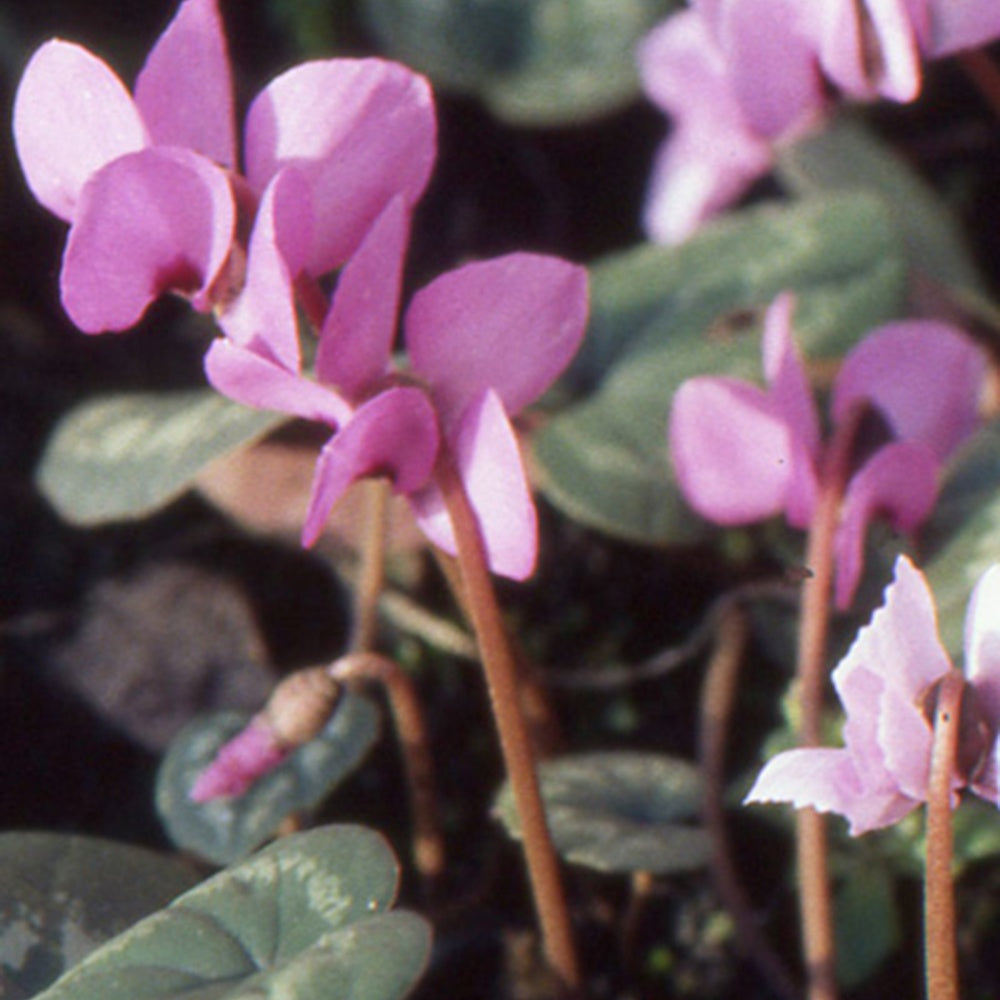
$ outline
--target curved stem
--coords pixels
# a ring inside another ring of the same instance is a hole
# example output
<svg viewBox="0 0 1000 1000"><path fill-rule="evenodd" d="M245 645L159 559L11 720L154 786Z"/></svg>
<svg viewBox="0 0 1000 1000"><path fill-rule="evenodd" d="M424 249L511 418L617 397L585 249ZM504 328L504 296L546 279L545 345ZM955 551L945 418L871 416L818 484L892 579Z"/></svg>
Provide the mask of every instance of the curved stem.
<svg viewBox="0 0 1000 1000"><path fill-rule="evenodd" d="M952 822L952 797L960 728L961 701L965 682L961 672L953 670L941 681L934 716L934 736L928 792L927 811L925 878L925 951L927 1000L958 1000L958 968L955 929L955 911L952 872L953 835Z"/></svg>
<svg viewBox="0 0 1000 1000"><path fill-rule="evenodd" d="M349 648L351 652L364 652L374 648L378 621L378 604L384 582L385 550L386 544L389 486L384 480L372 478L366 480L360 485L366 492L368 503L365 513L366 520L361 548L361 558L355 585L355 600L353 628Z"/></svg>
<svg viewBox="0 0 1000 1000"><path fill-rule="evenodd" d="M455 534L465 603L478 643L507 773L520 819L528 872L542 933L546 958L568 994L579 995L582 983L558 861L545 816L528 728L521 710L517 664L501 616L492 583L478 521L450 455L443 452L435 472Z"/></svg>

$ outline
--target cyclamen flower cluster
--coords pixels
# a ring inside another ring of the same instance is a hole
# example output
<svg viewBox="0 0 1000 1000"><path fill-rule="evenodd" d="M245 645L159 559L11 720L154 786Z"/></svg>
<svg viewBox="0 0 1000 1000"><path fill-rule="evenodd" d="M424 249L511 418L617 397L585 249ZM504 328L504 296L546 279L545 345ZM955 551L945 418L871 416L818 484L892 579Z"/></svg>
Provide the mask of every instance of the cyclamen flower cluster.
<svg viewBox="0 0 1000 1000"><path fill-rule="evenodd" d="M986 0L691 0L689 9L671 16L644 39L637 56L646 95L672 119L672 131L656 158L645 211L645 226L652 240L671 244L684 240L707 219L736 200L772 164L774 144L789 141L819 121L830 106L835 92L849 99L910 101L917 97L922 83L921 59L935 59L1000 38L1000 4Z"/></svg>
<svg viewBox="0 0 1000 1000"><path fill-rule="evenodd" d="M14 129L17 148L29 185L40 202L71 225L61 275L62 301L72 320L86 332L127 329L165 290L186 294L197 309L214 312L225 336L210 347L205 368L213 386L240 402L326 423L335 431L319 460L302 542L312 544L336 500L355 479L385 474L411 501L421 525L432 541L454 552L452 527L431 474L446 442L476 510L493 570L520 579L532 572L537 546L535 513L511 417L536 399L561 372L579 346L588 310L585 271L558 258L524 253L467 266L439 278L413 298L404 323L413 370L397 373L389 362L396 326L403 262L412 212L426 185L436 156L436 123L431 89L423 76L382 59L334 59L298 65L272 81L251 104L245 119L243 173L237 170L231 67L216 0L185 0L145 61L132 96L107 64L80 47L57 39L42 46L26 68L15 99ZM315 381L304 371L296 317L296 300L321 321ZM341 267L337 292L328 311L316 280Z"/></svg>

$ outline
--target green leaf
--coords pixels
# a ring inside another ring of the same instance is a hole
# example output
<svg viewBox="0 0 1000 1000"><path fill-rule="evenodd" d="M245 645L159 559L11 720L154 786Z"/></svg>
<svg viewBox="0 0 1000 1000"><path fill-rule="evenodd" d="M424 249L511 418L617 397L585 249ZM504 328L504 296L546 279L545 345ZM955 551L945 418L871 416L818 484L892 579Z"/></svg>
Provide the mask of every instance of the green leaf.
<svg viewBox="0 0 1000 1000"><path fill-rule="evenodd" d="M156 806L173 842L218 864L230 863L245 856L273 835L283 819L297 811L314 808L359 766L378 737L379 717L375 704L361 695L346 693L321 735L293 752L280 766L257 782L241 797L217 799L201 805L188 797L195 780L216 756L218 749L245 726L250 716L233 712L218 713L192 722L176 737L162 763L157 777Z"/></svg>
<svg viewBox="0 0 1000 1000"><path fill-rule="evenodd" d="M851 990L869 978L899 945L901 938L899 918L893 894L893 884L888 869L858 865L838 887L835 900L835 935L837 942L837 981L844 989Z"/></svg>
<svg viewBox="0 0 1000 1000"><path fill-rule="evenodd" d="M88 837L50 833L0 833L0 994L7 1000L23 1000L48 986L67 968L83 959L88 953L145 916L163 906L197 881L193 872L176 861L139 848Z"/></svg>
<svg viewBox="0 0 1000 1000"><path fill-rule="evenodd" d="M365 0L361 11L388 54L430 75L437 85L478 94L499 117L516 124L551 125L587 120L617 109L634 99L638 91L634 49L644 34L679 4L666 0L557 0L460 0L430 4L423 0Z"/></svg>
<svg viewBox="0 0 1000 1000"><path fill-rule="evenodd" d="M395 899L399 868L389 848L375 832L352 826L331 826L284 838L246 861L213 877L96 951L35 1000L223 1000L392 1000L403 997L424 969L429 949L429 927L419 916L403 912L385 913Z"/></svg>
<svg viewBox="0 0 1000 1000"><path fill-rule="evenodd" d="M685 379L708 372L759 380L761 367L757 320L776 294L789 288L797 293L795 324L798 341L812 362L840 355L871 327L896 315L902 306L905 277L901 246L882 204L868 195L845 195L737 213L676 249L647 246L599 262L592 270L592 314L584 347L570 374L570 385L597 390L544 425L532 440L539 487L553 503L570 516L608 533L643 543L691 542L706 528L687 509L674 484L666 449L667 418L673 393Z"/></svg>
<svg viewBox="0 0 1000 1000"><path fill-rule="evenodd" d="M782 149L777 162L778 176L791 191L800 195L815 195L841 191L866 191L877 195L888 208L905 239L907 254L912 266L943 284L973 292L983 292L983 283L957 221L935 190L908 166L892 149L858 121L842 116L826 128Z"/></svg>
<svg viewBox="0 0 1000 1000"><path fill-rule="evenodd" d="M700 808L702 789L698 770L686 761L659 754L621 751L576 754L543 762L540 766L541 791L550 828L559 854L568 860L603 872L626 873L641 871L664 874L700 869L707 863L710 849L708 836L700 827L680 822L692 818ZM509 783L501 789L493 810L512 836L520 838L521 828Z"/></svg>
<svg viewBox="0 0 1000 1000"><path fill-rule="evenodd" d="M41 491L63 517L72 523L85 526L144 516L176 498L210 462L260 438L288 419L285 415L248 409L208 389L167 393L133 393L104 396L80 404L61 419L47 445L37 474Z"/></svg>
<svg viewBox="0 0 1000 1000"><path fill-rule="evenodd" d="M945 647L957 662L962 653L965 612L971 591L982 574L1000 558L1000 422L994 421L974 436L952 462L935 511L922 533L922 550L925 554L924 569L935 598L940 634Z"/></svg>

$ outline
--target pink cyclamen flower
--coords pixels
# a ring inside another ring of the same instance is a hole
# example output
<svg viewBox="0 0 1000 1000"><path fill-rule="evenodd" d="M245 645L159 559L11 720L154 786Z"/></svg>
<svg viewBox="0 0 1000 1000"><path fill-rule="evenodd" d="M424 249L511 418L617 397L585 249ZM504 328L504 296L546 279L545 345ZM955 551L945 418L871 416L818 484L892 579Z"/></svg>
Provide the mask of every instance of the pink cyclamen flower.
<svg viewBox="0 0 1000 1000"><path fill-rule="evenodd" d="M411 368L398 373L391 363L410 213L400 197L388 204L341 273L333 300L322 326L315 361L315 380L303 371L291 283L302 233L274 225L274 206L304 183L294 167L283 170L262 203L251 241L244 292L219 321L227 336L214 342L205 359L208 379L221 393L253 407L277 410L329 425L335 432L320 454L302 544L315 542L335 502L354 480L373 475L388 475L397 491L407 495L427 536L446 551L455 552L453 529L432 476L442 439L448 443L478 516L492 569L517 580L531 574L537 551L536 515L511 417L538 398L567 365L581 342L587 313L586 271L556 257L521 253L466 265L441 276L414 295L402 322Z"/></svg>
<svg viewBox="0 0 1000 1000"><path fill-rule="evenodd" d="M240 255L232 252L240 215L250 212L277 172L294 163L307 180L307 202L285 210L317 220L302 269L315 276L342 265L389 199L397 195L416 202L428 180L434 157L434 110L427 81L401 66L378 59L318 61L297 66L272 81L250 105L245 124L243 175L239 175L230 61L216 0L185 0L147 57L131 95L108 64L82 47L59 39L47 42L30 58L14 101L14 141L28 184L39 202L71 226L61 272L61 299L72 321L87 333L124 329L134 324L153 300L168 289L188 295L196 309L208 310L231 297L241 278Z"/></svg>
<svg viewBox="0 0 1000 1000"><path fill-rule="evenodd" d="M797 809L808 806L846 816L853 836L893 824L927 799L933 733L929 719L938 683L953 667L938 638L935 605L925 578L904 555L897 560L894 580L886 590L884 603L858 637L831 677L845 712L844 748L803 748L782 752L766 764L744 802L791 802ZM966 786L988 801L997 803L997 724L1000 719L1000 564L988 569L975 588L967 612L965 635L965 674L968 685L962 703L958 771L953 778L955 791Z"/></svg>
<svg viewBox="0 0 1000 1000"><path fill-rule="evenodd" d="M891 322L875 330L847 354L833 386L831 404L834 431L857 419L859 406L870 415L877 436L852 442L852 455L860 450L845 489L834 553L836 565L835 598L839 608L849 606L862 571L864 539L868 523L876 516L885 516L897 531L912 532L929 514L936 499L940 466L976 427L978 398L985 368L985 356L964 333L946 324L927 320ZM793 298L787 293L776 299L767 312L762 345L767 389L730 377L696 377L683 383L674 397L669 422L669 447L680 490L690 505L705 518L726 526L747 524L782 513L794 528L808 528L816 508L824 451L818 413L791 329Z"/></svg>
<svg viewBox="0 0 1000 1000"><path fill-rule="evenodd" d="M772 165L774 145L795 139L805 130L821 122L837 91L848 99L910 101L918 96L922 81L921 59L938 58L1000 38L1000 5L994 0L797 0L692 0L691 7L658 24L641 44L636 57L646 95L673 120L672 131L657 156L644 212L645 226L652 239L667 244L683 241L709 218L738 199Z"/></svg>

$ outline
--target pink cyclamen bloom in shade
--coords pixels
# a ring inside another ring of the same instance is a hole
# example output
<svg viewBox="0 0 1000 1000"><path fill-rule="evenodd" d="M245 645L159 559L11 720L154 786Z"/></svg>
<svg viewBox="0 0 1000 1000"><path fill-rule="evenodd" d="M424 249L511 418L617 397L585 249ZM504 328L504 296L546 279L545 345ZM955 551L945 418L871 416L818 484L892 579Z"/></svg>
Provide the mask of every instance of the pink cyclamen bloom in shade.
<svg viewBox="0 0 1000 1000"><path fill-rule="evenodd" d="M796 807L838 812L847 818L852 836L893 824L927 799L933 732L928 718L934 703L937 684L953 667L938 638L935 604L925 578L904 555L897 560L894 580L886 590L884 603L858 637L831 677L845 712L844 748L802 748L781 752L766 764L744 802L790 802ZM955 791L966 786L990 802L997 803L997 724L1000 719L1000 564L986 571L974 590L967 612L965 635L965 674L968 685L962 701L958 772L954 778Z"/></svg>
<svg viewBox="0 0 1000 1000"><path fill-rule="evenodd" d="M44 43L30 59L17 89L13 120L16 149L29 186L40 203L70 225L61 276L61 299L72 321L86 333L125 329L137 322L152 301L167 290L186 294L198 310L209 310L232 296L241 279L240 255L232 253L240 216L250 212L280 168L294 163L308 180L308 202L293 209L318 220L302 267L314 276L341 266L388 200L398 194L413 203L425 187L435 156L433 105L427 81L403 67L377 59L320 61L297 66L272 81L253 102L245 119L244 176L239 175L230 60L216 0L185 0L149 54L131 95L110 66L81 46L57 39Z"/></svg>
<svg viewBox="0 0 1000 1000"><path fill-rule="evenodd" d="M978 399L986 364L984 355L964 333L942 322L915 320L889 323L873 331L847 354L833 386L831 405L834 433L855 418L858 406L868 412L877 435L852 441L852 452L858 453L844 494L835 545L835 601L842 610L849 605L861 575L866 527L875 516L885 516L897 531L912 532L929 515L937 496L939 470L947 458L976 428ZM675 395L669 421L669 448L680 490L689 504L702 516L724 526L744 525L782 513L794 528L808 528L816 508L824 451L819 418L804 366L793 339L791 320L794 299L787 292L773 302L766 316L762 351L767 389L732 377L697 377L684 382Z"/></svg>
<svg viewBox="0 0 1000 1000"><path fill-rule="evenodd" d="M271 772L288 757L293 748L281 745L275 738L269 727L262 721L256 719L223 746L210 765L198 777L190 792L190 799L197 803L205 803L215 799L240 796L263 776Z"/></svg>
<svg viewBox="0 0 1000 1000"><path fill-rule="evenodd" d="M445 550L455 552L453 530L432 476L442 439L448 444L478 516L492 569L519 580L531 574L537 553L536 514L511 417L538 398L568 364L582 339L587 313L587 279L585 270L555 257L521 253L466 265L439 277L413 296L402 323L411 368L399 373L391 363L410 213L402 198L389 203L343 270L318 340L314 379L304 372L297 337L291 278L301 234L274 226L273 206L304 182L293 167L282 172L262 204L250 246L246 287L240 299L219 320L227 336L215 342L205 358L208 379L220 392L253 407L272 409L328 424L335 432L320 453L302 543L314 543L337 500L354 481L372 475L388 475L397 491L408 496L426 535Z"/></svg>

